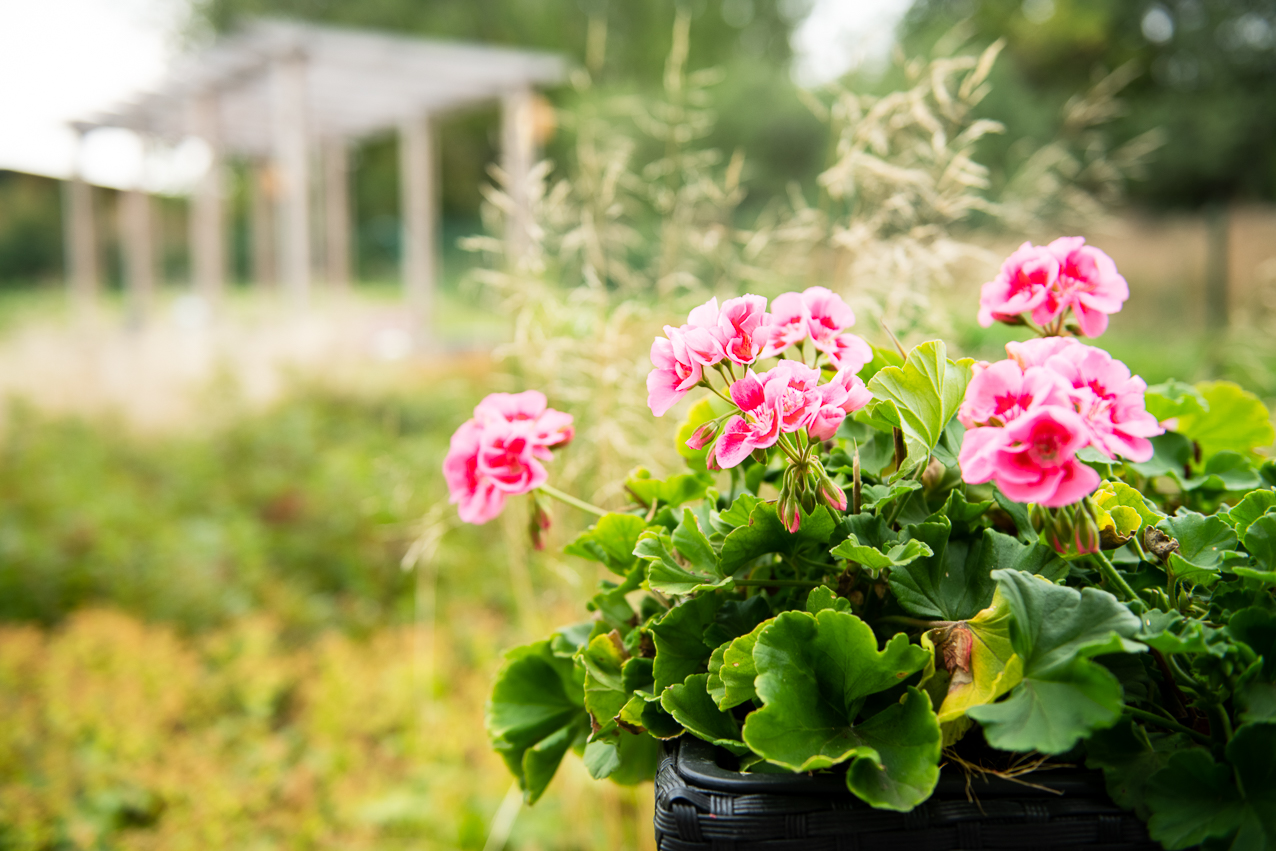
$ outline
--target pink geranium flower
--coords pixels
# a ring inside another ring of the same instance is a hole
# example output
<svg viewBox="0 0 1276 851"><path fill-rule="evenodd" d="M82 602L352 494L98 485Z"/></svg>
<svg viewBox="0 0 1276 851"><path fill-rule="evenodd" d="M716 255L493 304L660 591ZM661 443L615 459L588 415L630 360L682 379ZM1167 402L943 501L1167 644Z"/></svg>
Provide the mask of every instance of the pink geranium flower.
<svg viewBox="0 0 1276 851"><path fill-rule="evenodd" d="M1072 310L1083 336L1097 337L1107 329L1109 314L1119 312L1129 296L1128 283L1118 272L1115 263L1109 255L1095 247L1085 245L1084 237L1061 237L1046 247L1059 262L1058 287L1060 305Z"/></svg>
<svg viewBox="0 0 1276 851"><path fill-rule="evenodd" d="M726 357L734 363L747 366L757 360L766 342L766 333L762 326L766 315L767 299L756 295L746 295L723 302L717 321L718 337Z"/></svg>
<svg viewBox="0 0 1276 851"><path fill-rule="evenodd" d="M808 310L808 326L811 339L816 348L827 353L836 346L835 340L842 331L855 324L855 317L851 308L836 294L826 288L817 286L806 289L802 294L802 298Z"/></svg>
<svg viewBox="0 0 1276 851"><path fill-rule="evenodd" d="M443 471L450 495L449 501L458 506L458 514L465 523L482 524L499 515L504 505L506 493L497 488L494 482L479 472L478 466L481 426L474 420L469 420L456 430L450 441L450 447L443 464Z"/></svg>
<svg viewBox="0 0 1276 851"><path fill-rule="evenodd" d="M660 417L701 381L703 373L702 363L691 355L682 331L665 325L666 338L655 338L650 353L651 360L655 368L647 376L648 404L654 416Z"/></svg>
<svg viewBox="0 0 1276 851"><path fill-rule="evenodd" d="M489 394L474 410L474 417L482 426L502 422L508 423L527 422L532 424L531 436L536 455L547 460L550 456L547 447L568 443L574 436L573 419L571 415L549 408L544 394L535 389L516 394L502 393Z"/></svg>
<svg viewBox="0 0 1276 851"><path fill-rule="evenodd" d="M757 376L763 387L768 399L774 400L778 407L782 432L791 433L806 427L821 406L823 397L818 388L820 375L819 371L798 362L785 360L781 362L774 368Z"/></svg>
<svg viewBox="0 0 1276 851"><path fill-rule="evenodd" d="M680 328L688 351L692 358L704 366L712 366L722 361L726 356L719 327L720 311L716 297L690 311L688 322Z"/></svg>
<svg viewBox="0 0 1276 851"><path fill-rule="evenodd" d="M1035 246L1026 241L1004 261L999 274L982 287L978 320L983 327L989 327L996 321L1010 321L1025 313L1031 313L1034 322L1043 325L1056 319L1062 308L1055 297L1059 274L1060 261L1048 248Z"/></svg>
<svg viewBox="0 0 1276 851"><path fill-rule="evenodd" d="M1056 405L1044 405L1032 409L1004 428L990 427L975 428L966 433L959 456L963 479L973 485L993 480L1006 496L1014 501L1060 507L1074 503L1098 487L1100 478L1097 472L1076 459L1075 452L1090 442L1089 429L1080 416L1069 408Z"/></svg>
<svg viewBox="0 0 1276 851"><path fill-rule="evenodd" d="M548 475L540 461L552 457L549 447L564 444L573 438L572 416L547 407L545 396L536 390L516 394L492 393L476 406L473 418L462 424L452 436L449 450L443 462L443 473L449 489L450 502L458 505L458 514L464 522L483 524L500 513L507 496L526 493L544 484Z"/></svg>
<svg viewBox="0 0 1276 851"><path fill-rule="evenodd" d="M774 357L783 351L807 338L809 331L808 323L809 311L801 294L794 292L788 292L777 297L772 303L766 326L766 344L760 357Z"/></svg>
<svg viewBox="0 0 1276 851"><path fill-rule="evenodd" d="M480 435L477 465L477 472L491 481L496 488L509 494L521 494L526 493L545 483L548 477L547 472L536 456L536 443L531 425L523 423L503 423L484 426Z"/></svg>
<svg viewBox="0 0 1276 851"><path fill-rule="evenodd" d="M743 414L729 420L711 454L720 468L729 468L739 465L754 449L770 447L775 444L781 431L781 420L779 396L784 384L773 380L769 390L751 369L743 378L736 381L730 386L730 396Z"/></svg>
<svg viewBox="0 0 1276 851"><path fill-rule="evenodd" d="M1033 407L1045 404L1070 405L1068 393L1070 388L1058 374L1041 366L1033 366L1024 371L1014 360L1005 360L987 366L972 377L958 413L958 420L969 429L988 425L1000 427L1016 419Z"/></svg>
<svg viewBox="0 0 1276 851"><path fill-rule="evenodd" d="M831 343L825 350L832 365L839 370L849 370L853 372L858 372L873 359L873 353L869 344L857 335L849 333L844 333L835 337Z"/></svg>
<svg viewBox="0 0 1276 851"><path fill-rule="evenodd" d="M864 407L872 399L872 395L861 379L850 370L842 370L828 383L818 388L821 396L821 405L807 427L808 434L815 440L828 440L834 436L847 414Z"/></svg>
<svg viewBox="0 0 1276 851"><path fill-rule="evenodd" d="M1164 433L1164 429L1145 408L1146 383L1140 378L1131 374L1127 366L1103 350L1072 341L1072 345L1060 346L1045 361L1045 367L1062 377L1070 387L1069 396L1073 407L1083 418L1092 432L1092 446L1110 457L1119 455L1134 461L1148 461L1154 450L1148 438ZM1032 348L1045 351L1045 346Z"/></svg>

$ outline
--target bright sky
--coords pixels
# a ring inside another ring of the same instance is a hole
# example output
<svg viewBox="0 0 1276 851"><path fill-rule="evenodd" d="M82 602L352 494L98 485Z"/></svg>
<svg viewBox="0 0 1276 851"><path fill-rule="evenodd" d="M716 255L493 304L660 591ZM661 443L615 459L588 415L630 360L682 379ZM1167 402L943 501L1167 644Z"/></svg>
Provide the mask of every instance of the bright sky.
<svg viewBox="0 0 1276 851"><path fill-rule="evenodd" d="M0 167L64 178L71 173L76 155L75 139L66 122L91 115L157 83L179 48L178 36L187 12L187 0L0 0ZM857 64L881 61L889 50L894 27L909 5L909 0L815 0L813 11L794 33L795 77L802 85L813 85L836 78ZM105 186L128 187L139 181L155 190L177 190L199 172L205 154L197 143L152 155L143 174L139 141L128 132L103 130L90 134L80 154L87 179Z"/></svg>

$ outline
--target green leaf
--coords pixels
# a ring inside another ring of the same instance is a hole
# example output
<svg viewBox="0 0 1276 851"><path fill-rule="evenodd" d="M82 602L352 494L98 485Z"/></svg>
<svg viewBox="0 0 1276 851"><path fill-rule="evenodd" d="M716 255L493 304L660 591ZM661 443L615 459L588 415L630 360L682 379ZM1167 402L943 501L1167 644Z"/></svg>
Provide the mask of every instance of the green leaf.
<svg viewBox="0 0 1276 851"><path fill-rule="evenodd" d="M772 553L791 555L801 549L815 549L828 541L836 525L827 508L818 505L810 515L801 510L799 531L791 535L784 527L773 504L759 501L752 509L747 525L743 525L728 534L722 546L719 568L723 576L728 576L761 556Z"/></svg>
<svg viewBox="0 0 1276 851"><path fill-rule="evenodd" d="M1205 412L1180 414L1176 430L1200 446L1204 459L1220 451L1229 450L1257 457L1252 450L1270 446L1276 438L1267 408L1257 396L1228 381L1199 382L1196 387L1209 407Z"/></svg>
<svg viewBox="0 0 1276 851"><path fill-rule="evenodd" d="M885 552L866 544L861 544L857 537L853 534L830 551L831 555L857 563L874 574L887 567L899 567L909 564L919 558L933 555L930 547L922 541L912 539L893 545Z"/></svg>
<svg viewBox="0 0 1276 851"><path fill-rule="evenodd" d="M564 548L564 552L601 563L614 573L625 576L636 563L634 551L638 538L647 527L643 518L630 514L608 513Z"/></svg>
<svg viewBox="0 0 1276 851"><path fill-rule="evenodd" d="M941 523L931 522L907 527L906 531L910 538L926 543L933 555L893 569L889 578L890 587L903 608L916 617L956 621L971 618L991 603L995 585L990 574L993 569L1010 563L1021 555L1027 547L1014 538L989 529L973 540L950 539L947 519Z"/></svg>
<svg viewBox="0 0 1276 851"><path fill-rule="evenodd" d="M631 628L631 622L635 616L632 606L628 603L627 595L641 587L646 573L643 566L636 563L624 581L618 584L604 580L599 583L600 591L590 598L586 607L591 611L597 611L609 626L626 634ZM592 627L594 622L588 622L583 626Z"/></svg>
<svg viewBox="0 0 1276 851"><path fill-rule="evenodd" d="M1245 804L1233 781L1231 768L1225 764L1216 764L1207 751L1198 747L1173 753L1166 767L1153 776L1147 786L1144 797L1152 814L1148 822L1149 835L1170 851L1191 848L1212 837L1227 837L1236 832L1245 818Z"/></svg>
<svg viewBox="0 0 1276 851"><path fill-rule="evenodd" d="M1243 538L1248 526L1262 516L1276 508L1276 490L1264 488L1252 491L1226 512L1220 512L1218 516L1234 529L1239 537Z"/></svg>
<svg viewBox="0 0 1276 851"><path fill-rule="evenodd" d="M584 706L594 720L594 739L615 729L615 719L633 694L623 685L622 668L628 656L618 633L614 631L594 637L587 647L581 651L580 660L586 672L584 686Z"/></svg>
<svg viewBox="0 0 1276 851"><path fill-rule="evenodd" d="M648 530L639 538L634 554L648 562L647 581L651 589L666 594L684 596L700 591L732 586L732 579L719 575L716 554L700 529L698 520L689 509L683 509L683 518L671 535L663 530ZM674 554L675 548L688 564L684 566ZM690 552L683 552L684 545Z"/></svg>
<svg viewBox="0 0 1276 851"><path fill-rule="evenodd" d="M1245 526L1242 535L1245 548L1266 571L1276 571L1276 515L1264 515Z"/></svg>
<svg viewBox="0 0 1276 851"><path fill-rule="evenodd" d="M623 730L617 730L607 737L589 742L584 750L584 762L592 777L600 780L606 778L623 785L634 785L652 780L659 760L659 744L655 739L643 733L634 734Z"/></svg>
<svg viewBox="0 0 1276 851"><path fill-rule="evenodd" d="M1145 393L1145 407L1157 420L1161 421L1190 414L1199 415L1208 412L1209 405L1205 398L1195 387L1175 379L1148 387Z"/></svg>
<svg viewBox="0 0 1276 851"><path fill-rule="evenodd" d="M735 639L724 648L716 674L717 681L721 683L720 696L715 695L715 700L720 708L726 710L756 698L755 681L757 671L753 654L759 635L772 621L768 620L761 623L749 633ZM715 674L711 664L711 677Z"/></svg>
<svg viewBox="0 0 1276 851"><path fill-rule="evenodd" d="M1174 580L1209 586L1216 581L1226 552L1235 550L1237 543L1236 533L1219 516L1207 516L1183 509L1175 516L1166 518L1156 525L1180 543L1179 552L1171 554L1166 567Z"/></svg>
<svg viewBox="0 0 1276 851"><path fill-rule="evenodd" d="M883 367L867 384L875 399L868 408L871 417L888 422L903 431L907 449L907 457L899 473L904 474L926 462L961 403L970 375L972 360L966 359L956 362L948 360L945 343L939 340L922 343L911 351L902 367L894 366Z"/></svg>
<svg viewBox="0 0 1276 851"><path fill-rule="evenodd" d="M1157 772L1166 767L1175 752L1191 746L1191 739L1181 734L1161 735L1151 738L1146 730L1127 718L1110 728L1094 732L1086 742L1087 767L1103 769L1107 790L1113 801L1125 809L1132 810L1145 822L1152 812L1146 800L1146 793L1151 779Z"/></svg>
<svg viewBox="0 0 1276 851"><path fill-rule="evenodd" d="M723 602L715 615L715 622L707 628L704 636L705 642L711 646L721 645L749 632L771 616L771 606L763 596L754 596L743 600L728 599Z"/></svg>
<svg viewBox="0 0 1276 851"><path fill-rule="evenodd" d="M708 693L706 684L709 674L698 674L688 677L683 683L666 688L661 697L661 705L668 712L693 735L727 749L738 756L749 751L740 739L740 726L732 714L719 709Z"/></svg>
<svg viewBox="0 0 1276 851"><path fill-rule="evenodd" d="M646 468L638 467L630 473L625 482L626 489L637 499L646 506L650 506L653 500L665 505L676 508L687 502L698 500L703 498L707 490L714 482L713 476L706 472L700 472L674 475L664 479L653 479Z"/></svg>
<svg viewBox="0 0 1276 851"><path fill-rule="evenodd" d="M718 515L720 531L727 534L735 528L748 525L751 513L763 500L753 494L745 492L738 495L729 508Z"/></svg>
<svg viewBox="0 0 1276 851"><path fill-rule="evenodd" d="M1257 487L1262 483L1259 474L1248 458L1234 451L1222 450L1208 458L1200 475L1185 479L1180 475L1176 476L1185 490L1192 491L1196 490L1230 492L1246 491Z"/></svg>
<svg viewBox="0 0 1276 851"><path fill-rule="evenodd" d="M1149 477L1172 475L1181 479L1185 467L1193 457L1192 443L1187 437L1174 431L1170 431L1150 439L1153 449L1153 457L1146 462L1127 462L1128 466L1144 476Z"/></svg>
<svg viewBox="0 0 1276 851"><path fill-rule="evenodd" d="M569 747L585 738L590 728L583 700L584 671L568 659L555 655L547 639L509 650L496 677L485 713L485 725L493 746L517 779L529 804L540 797Z"/></svg>
<svg viewBox="0 0 1276 851"><path fill-rule="evenodd" d="M1023 662L1023 679L1003 702L970 708L967 714L982 724L989 743L999 749L1020 751L1037 750L1047 754L1062 753L1094 730L1112 725L1120 716L1123 697L1120 682L1108 671L1088 659L1101 654L1142 652L1146 647L1128 640L1142 627L1139 618L1112 595L1091 587L1079 591L1057 585L1022 572L1002 569L992 574L1012 613L1011 645Z"/></svg>
<svg viewBox="0 0 1276 851"><path fill-rule="evenodd" d="M656 650L654 669L654 693L659 695L666 687L683 682L687 676L703 671L713 649L704 640L704 632L712 624L721 601L718 595L707 594L685 600L672 608L650 628Z"/></svg>
<svg viewBox="0 0 1276 851"><path fill-rule="evenodd" d="M994 498L997 503L1010 517L1015 525L1019 538L1026 542L1037 542L1039 537L1038 533L1033 529L1027 505L1012 501L999 490L994 487Z"/></svg>
<svg viewBox="0 0 1276 851"><path fill-rule="evenodd" d="M825 609L832 609L838 611L850 611L850 601L837 595L835 591L827 586L820 586L810 590L805 606L805 610L812 614Z"/></svg>
<svg viewBox="0 0 1276 851"><path fill-rule="evenodd" d="M950 492L943 506L936 514L947 518L951 526L953 535L962 536L968 536L978 529L978 520L983 517L993 505L993 501L980 501L972 503L967 501L962 488L957 488Z"/></svg>
<svg viewBox="0 0 1276 851"><path fill-rule="evenodd" d="M904 357L893 347L881 347L870 344L874 357L859 371L858 376L866 383L872 379L880 370L888 366L898 367L903 365L905 361Z"/></svg>
<svg viewBox="0 0 1276 851"><path fill-rule="evenodd" d="M920 648L909 644L906 635L895 635L880 652L872 629L854 615L825 609L814 615L803 612L784 612L760 632L753 654L757 669L756 690L765 706L747 716L743 739L753 751L773 763L797 772L815 770L851 760L846 780L851 791L874 807L907 811L928 798L937 780L942 736L926 695L910 686L900 701L866 718L859 718L867 697L892 688L926 664L927 654Z"/></svg>
<svg viewBox="0 0 1276 851"><path fill-rule="evenodd" d="M982 724L989 744L1002 750L1025 751L1037 750L1047 754L1063 753L1071 749L1077 741L1095 730L1112 724L1119 718L1123 697L1122 687L1114 675L1101 666L1080 659L1054 673L1049 677L1025 677L1006 700L999 703L971 708L967 714Z"/></svg>
<svg viewBox="0 0 1276 851"><path fill-rule="evenodd" d="M1276 613L1270 612L1258 607L1249 607L1234 613L1229 620L1226 632L1233 638L1249 647L1257 655L1263 658L1262 674L1268 681L1276 680Z"/></svg>

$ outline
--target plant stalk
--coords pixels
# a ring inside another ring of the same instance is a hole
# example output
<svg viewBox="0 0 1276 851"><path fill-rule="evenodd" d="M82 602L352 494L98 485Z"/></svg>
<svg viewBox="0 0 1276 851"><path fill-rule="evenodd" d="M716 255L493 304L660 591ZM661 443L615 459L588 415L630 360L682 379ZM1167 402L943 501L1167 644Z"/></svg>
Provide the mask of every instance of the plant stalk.
<svg viewBox="0 0 1276 851"><path fill-rule="evenodd" d="M1160 727L1187 735L1202 744L1211 744L1211 738L1198 731L1150 712L1126 705L1123 710L1135 718Z"/></svg>
<svg viewBox="0 0 1276 851"><path fill-rule="evenodd" d="M1120 591L1126 601L1135 601L1145 608L1147 607L1125 580L1106 556L1100 551L1093 553L1099 564L1100 572L1108 582Z"/></svg>
<svg viewBox="0 0 1276 851"><path fill-rule="evenodd" d="M549 496L581 510L601 517L606 516L609 512L577 498L544 483L537 489Z"/></svg>

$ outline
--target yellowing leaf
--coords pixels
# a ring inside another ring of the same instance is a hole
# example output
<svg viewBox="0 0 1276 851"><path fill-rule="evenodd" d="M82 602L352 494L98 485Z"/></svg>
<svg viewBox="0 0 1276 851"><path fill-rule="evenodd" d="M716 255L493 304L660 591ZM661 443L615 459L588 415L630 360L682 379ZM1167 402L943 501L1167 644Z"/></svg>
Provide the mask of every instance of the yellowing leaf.
<svg viewBox="0 0 1276 851"><path fill-rule="evenodd" d="M958 621L948 627L927 632L922 637L922 645L935 654L935 668L948 674L947 690L937 713L947 741L953 725L962 721L967 710L973 706L991 703L1017 685L1022 678L1023 664L1012 648L1010 636L1011 611L999 588L991 605L967 621Z"/></svg>

